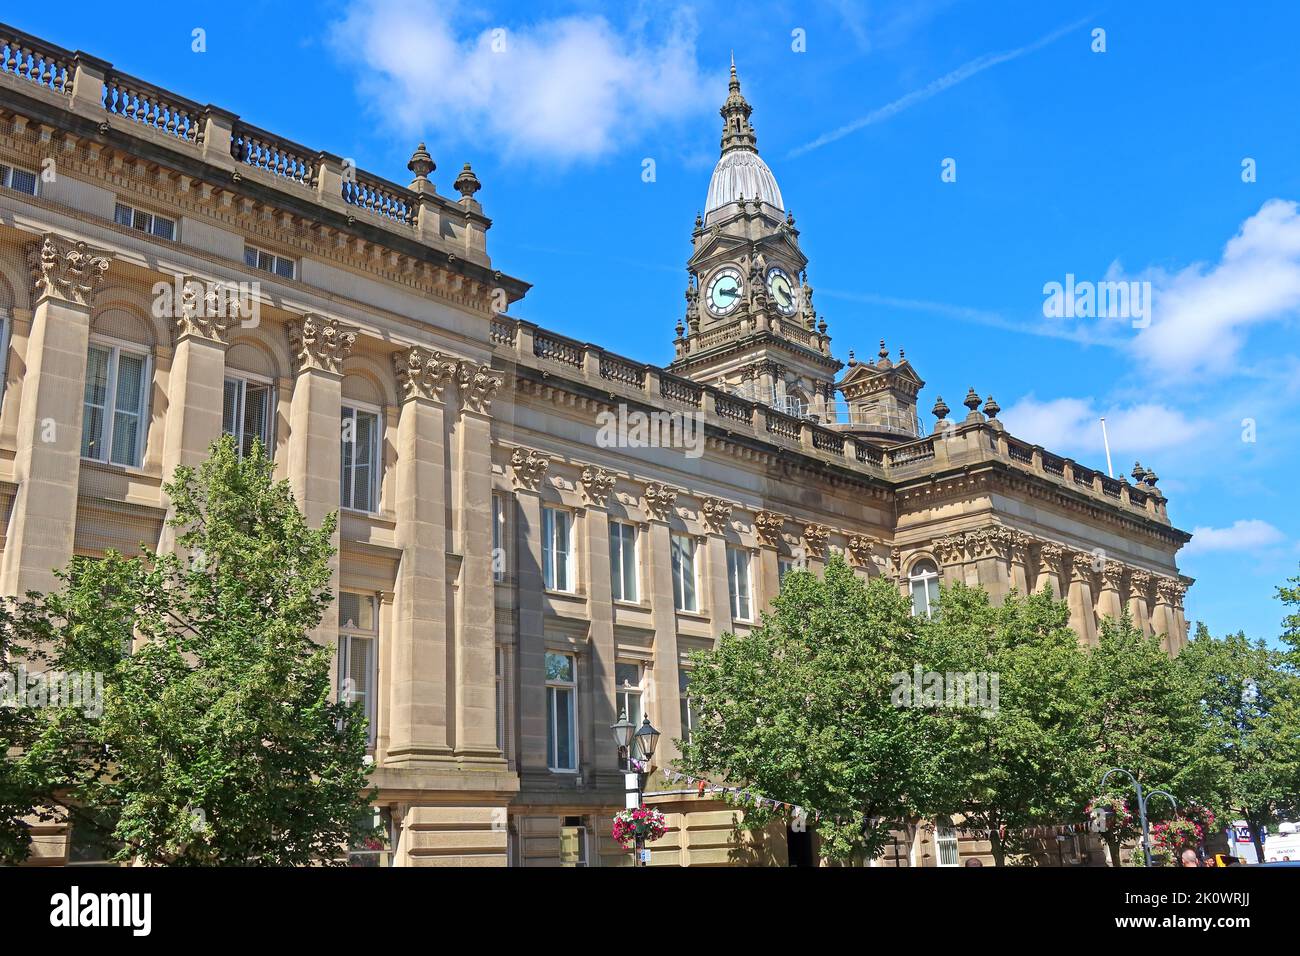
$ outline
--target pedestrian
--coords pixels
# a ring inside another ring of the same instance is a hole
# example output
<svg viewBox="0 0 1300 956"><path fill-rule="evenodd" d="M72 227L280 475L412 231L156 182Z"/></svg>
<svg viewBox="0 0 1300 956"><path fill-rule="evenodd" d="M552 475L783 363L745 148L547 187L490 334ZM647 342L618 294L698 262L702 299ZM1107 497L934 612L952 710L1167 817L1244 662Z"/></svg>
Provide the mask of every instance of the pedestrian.
<svg viewBox="0 0 1300 956"><path fill-rule="evenodd" d="M1181 867L1198 867L1202 866L1195 850L1188 848L1183 851L1181 855Z"/></svg>

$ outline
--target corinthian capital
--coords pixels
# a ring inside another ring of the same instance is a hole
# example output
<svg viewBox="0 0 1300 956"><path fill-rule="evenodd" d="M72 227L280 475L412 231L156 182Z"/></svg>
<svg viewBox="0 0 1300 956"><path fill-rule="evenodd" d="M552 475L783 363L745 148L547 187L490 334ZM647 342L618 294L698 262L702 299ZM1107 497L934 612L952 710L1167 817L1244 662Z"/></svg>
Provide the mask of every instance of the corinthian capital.
<svg viewBox="0 0 1300 956"><path fill-rule="evenodd" d="M805 526L803 530L803 539L809 551L819 555L824 552L831 530L823 524L812 523Z"/></svg>
<svg viewBox="0 0 1300 956"><path fill-rule="evenodd" d="M27 251L28 264L33 282L33 299L50 298L83 306L92 306L94 293L109 269L111 256L107 251L88 246L84 241L76 240L53 233L45 233L41 240L31 243Z"/></svg>
<svg viewBox="0 0 1300 956"><path fill-rule="evenodd" d="M617 480L617 476L600 466L586 466L581 475L581 482L590 500L602 506L606 503L607 499Z"/></svg>
<svg viewBox="0 0 1300 956"><path fill-rule="evenodd" d="M418 346L410 348L393 354L394 367L400 390L404 400L421 398L438 401L442 399L446 386L456 376L457 364L441 353Z"/></svg>
<svg viewBox="0 0 1300 956"><path fill-rule="evenodd" d="M755 513L754 526L757 533L768 544L778 542L784 524L787 519L785 515L765 510Z"/></svg>
<svg viewBox="0 0 1300 956"><path fill-rule="evenodd" d="M1107 561L1101 569L1102 585L1104 589L1117 591L1121 589L1126 566L1119 561Z"/></svg>
<svg viewBox="0 0 1300 956"><path fill-rule="evenodd" d="M1186 592L1186 587L1180 580L1162 577L1157 580L1156 590L1158 603L1162 603L1181 608L1183 598Z"/></svg>
<svg viewBox="0 0 1300 956"><path fill-rule="evenodd" d="M725 531L732 515L733 505L717 497L706 497L701 504L701 513L707 527L714 532L721 532Z"/></svg>
<svg viewBox="0 0 1300 956"><path fill-rule="evenodd" d="M517 484L525 488L536 490L540 484L549 466L549 458L532 450L520 447L515 449L511 458L511 464Z"/></svg>
<svg viewBox="0 0 1300 956"><path fill-rule="evenodd" d="M678 490L657 482L647 484L644 494L645 505L653 517L663 520L670 516L678 494Z"/></svg>
<svg viewBox="0 0 1300 956"><path fill-rule="evenodd" d="M467 362L461 362L459 366L458 379L462 409L473 413L487 414L493 397L503 383L503 379L493 374L492 368L488 365L477 365Z"/></svg>
<svg viewBox="0 0 1300 956"><path fill-rule="evenodd" d="M317 370L341 374L343 361L353 348L359 329L318 315L308 314L299 321L289 325L288 332L292 351L297 371Z"/></svg>
<svg viewBox="0 0 1300 956"><path fill-rule="evenodd" d="M1145 598L1149 595L1154 578L1150 572L1134 569L1130 575L1130 587L1131 593Z"/></svg>

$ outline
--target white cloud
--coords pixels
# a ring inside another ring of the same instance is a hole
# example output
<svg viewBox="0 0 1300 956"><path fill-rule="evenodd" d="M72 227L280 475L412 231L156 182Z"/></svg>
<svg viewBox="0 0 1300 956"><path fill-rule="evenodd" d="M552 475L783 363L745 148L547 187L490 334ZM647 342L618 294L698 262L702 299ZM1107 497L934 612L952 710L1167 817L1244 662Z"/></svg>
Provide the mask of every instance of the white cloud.
<svg viewBox="0 0 1300 956"><path fill-rule="evenodd" d="M1197 527L1192 530L1193 540L1183 549L1182 554L1205 553L1219 551L1253 551L1275 545L1285 541L1285 535L1279 529L1267 522L1259 519L1236 520L1231 526L1225 528Z"/></svg>
<svg viewBox="0 0 1300 956"><path fill-rule="evenodd" d="M1300 312L1300 210L1295 202L1272 198L1243 223L1239 231L1225 246L1218 264L1197 263L1171 275L1156 270L1140 277L1152 281L1154 290L1151 324L1135 337L1137 357L1162 377L1232 371L1249 327L1266 322L1295 318Z"/></svg>
<svg viewBox="0 0 1300 956"><path fill-rule="evenodd" d="M1107 434L1117 474L1125 474L1130 458L1141 458L1154 452L1187 445L1209 428L1209 423L1188 418L1180 411L1159 403L1150 403L1102 408L1091 399L1067 398L1040 401L1030 394L1000 414L1009 431L1018 438L1044 447L1059 454L1076 455L1105 454L1099 418L1105 414Z"/></svg>
<svg viewBox="0 0 1300 956"><path fill-rule="evenodd" d="M538 154L563 161L595 158L636 139L658 126L719 105L724 71L705 84L696 62L697 25L692 11L684 7L654 21L665 25L652 34L648 17L623 30L600 16L574 16L533 21L525 26L486 23L481 14L463 12L456 3L362 0L332 27L331 40L337 54L355 66L363 94L375 104L376 112L411 137L448 135L517 156Z"/></svg>

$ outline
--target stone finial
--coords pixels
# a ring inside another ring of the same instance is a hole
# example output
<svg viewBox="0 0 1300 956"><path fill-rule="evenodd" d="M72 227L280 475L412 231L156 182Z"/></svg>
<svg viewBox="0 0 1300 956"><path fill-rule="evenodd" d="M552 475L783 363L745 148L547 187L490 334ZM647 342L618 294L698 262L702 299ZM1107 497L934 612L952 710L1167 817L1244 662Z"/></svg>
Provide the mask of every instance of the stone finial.
<svg viewBox="0 0 1300 956"><path fill-rule="evenodd" d="M950 411L949 407L944 401L941 396L938 396L932 409L932 414L941 421L944 420Z"/></svg>
<svg viewBox="0 0 1300 956"><path fill-rule="evenodd" d="M341 375L343 361L355 345L359 329L342 324L337 320L308 313L299 321L288 326L288 333L297 371L325 371Z"/></svg>
<svg viewBox="0 0 1300 956"><path fill-rule="evenodd" d="M676 340L681 340L685 331L685 327L681 319L679 318L675 326Z"/></svg>
<svg viewBox="0 0 1300 956"><path fill-rule="evenodd" d="M420 142L407 165L409 170L414 174L415 178L409 188L417 192L432 191L432 187L428 180L428 175L436 169L436 165L427 150L424 142Z"/></svg>
<svg viewBox="0 0 1300 956"><path fill-rule="evenodd" d="M977 413L981 400L972 385L969 389L963 401L964 406L973 414Z"/></svg>
<svg viewBox="0 0 1300 956"><path fill-rule="evenodd" d="M83 306L92 306L95 291L102 282L110 266L111 255L108 251L91 247L83 241L72 239L52 232L43 234L42 239L28 246L28 264L33 284L33 299L52 298Z"/></svg>
<svg viewBox="0 0 1300 956"><path fill-rule="evenodd" d="M1137 483L1141 483L1145 477L1146 471L1141 464L1140 461L1135 461L1135 464L1131 474Z"/></svg>
<svg viewBox="0 0 1300 956"><path fill-rule="evenodd" d="M512 455L510 464L514 473L516 483L522 487L536 491L544 477L550 463L549 458L537 452L526 448L520 447L515 449Z"/></svg>
<svg viewBox="0 0 1300 956"><path fill-rule="evenodd" d="M1001 410L1000 406L990 394L986 399L983 411L989 419L995 419L997 415Z"/></svg>
<svg viewBox="0 0 1300 956"><path fill-rule="evenodd" d="M848 360L847 365L851 368L856 366L857 362L855 356L854 350L850 349L848 355Z"/></svg>
<svg viewBox="0 0 1300 956"><path fill-rule="evenodd" d="M828 330L828 325L823 316L820 316L817 328L819 333L824 336Z"/></svg>
<svg viewBox="0 0 1300 956"><path fill-rule="evenodd" d="M404 400L419 398L441 400L446 387L456 376L457 364L442 353L417 346L393 353L393 363L400 390Z"/></svg>
<svg viewBox="0 0 1300 956"><path fill-rule="evenodd" d="M503 385L503 379L493 373L493 369L488 365L478 365L468 362L460 362L458 369L458 382L462 411L480 414L487 414L496 391Z"/></svg>
<svg viewBox="0 0 1300 956"><path fill-rule="evenodd" d="M878 353L878 361L876 364L881 367L887 367L891 364L888 357L889 353L884 339L880 339L880 345Z"/></svg>
<svg viewBox="0 0 1300 956"><path fill-rule="evenodd" d="M469 201L475 201L474 196L481 188L481 184L471 167L470 163L466 162L463 166L462 170L454 182L453 187L461 194L462 202Z"/></svg>
<svg viewBox="0 0 1300 956"><path fill-rule="evenodd" d="M704 223L701 213L698 210L694 223L694 229L696 233L702 231Z"/></svg>

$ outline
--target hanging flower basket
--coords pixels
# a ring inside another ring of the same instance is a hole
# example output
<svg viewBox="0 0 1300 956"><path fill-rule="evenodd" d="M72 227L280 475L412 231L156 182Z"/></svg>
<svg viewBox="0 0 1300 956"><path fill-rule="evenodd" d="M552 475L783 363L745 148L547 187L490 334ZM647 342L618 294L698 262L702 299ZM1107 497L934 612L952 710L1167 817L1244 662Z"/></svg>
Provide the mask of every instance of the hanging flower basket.
<svg viewBox="0 0 1300 956"><path fill-rule="evenodd" d="M666 832L665 818L661 811L653 808L641 807L634 809L626 809L618 812L614 817L612 836L626 851L632 849L638 837L645 843L660 839Z"/></svg>

